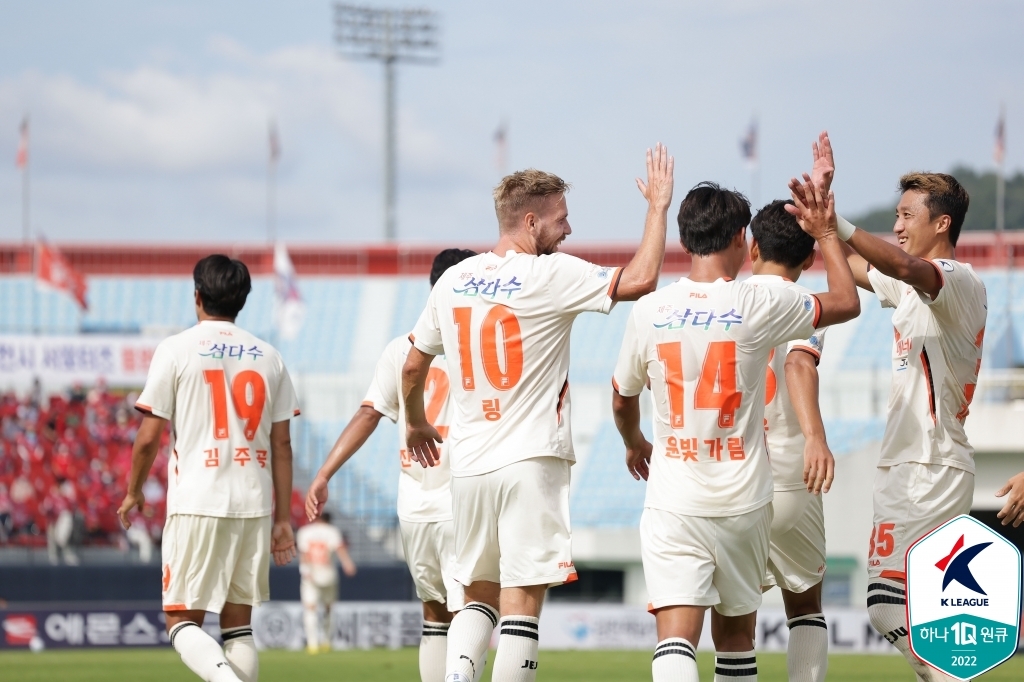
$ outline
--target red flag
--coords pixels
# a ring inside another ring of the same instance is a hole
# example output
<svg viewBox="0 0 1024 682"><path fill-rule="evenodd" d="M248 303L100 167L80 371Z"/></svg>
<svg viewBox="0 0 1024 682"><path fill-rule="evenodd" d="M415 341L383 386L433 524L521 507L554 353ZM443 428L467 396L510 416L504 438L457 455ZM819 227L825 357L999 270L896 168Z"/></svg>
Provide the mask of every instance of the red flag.
<svg viewBox="0 0 1024 682"><path fill-rule="evenodd" d="M86 295L87 291L87 285L84 275L74 270L70 264L56 248L40 240L37 246L36 278L38 283L67 293L74 297L83 310L87 309Z"/></svg>
<svg viewBox="0 0 1024 682"><path fill-rule="evenodd" d="M20 137L16 157L16 167L23 170L28 164L29 140L29 121L27 115L23 120L20 127Z"/></svg>

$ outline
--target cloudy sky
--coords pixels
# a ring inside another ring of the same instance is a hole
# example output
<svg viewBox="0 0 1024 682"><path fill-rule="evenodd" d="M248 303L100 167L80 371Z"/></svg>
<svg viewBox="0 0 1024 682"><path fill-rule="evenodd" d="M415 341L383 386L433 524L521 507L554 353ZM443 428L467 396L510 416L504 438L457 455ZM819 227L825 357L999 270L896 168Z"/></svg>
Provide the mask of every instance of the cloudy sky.
<svg viewBox="0 0 1024 682"><path fill-rule="evenodd" d="M500 121L508 121L508 169L532 166L556 172L573 183L569 216L579 241L634 241L640 233L644 207L632 179L643 170L643 149L663 140L676 157L677 198L699 180L714 179L764 201L783 194L786 179L809 166L809 143L822 127L831 131L838 157L836 188L840 211L852 215L892 199L896 178L909 169L946 170L960 161L982 169L992 166L993 131L1001 102L1008 108L1008 167L1024 167L1024 89L1023 4L1009 1L860 1L843 5L804 0L689 2L534 1L492 3L426 0L441 13L443 54L437 66L406 66L399 69L399 237L408 242L482 243L496 232L489 191L500 177L493 138ZM21 238L21 177L14 164L20 119L32 116L32 227L57 241L244 242L265 239L267 121L277 120L283 151L279 171L279 232L286 240L319 243L375 241L382 235L382 67L345 61L332 48L332 10L327 0L179 2L6 0L0 7L0 242ZM761 131L759 188L740 157L738 141L756 115Z"/></svg>

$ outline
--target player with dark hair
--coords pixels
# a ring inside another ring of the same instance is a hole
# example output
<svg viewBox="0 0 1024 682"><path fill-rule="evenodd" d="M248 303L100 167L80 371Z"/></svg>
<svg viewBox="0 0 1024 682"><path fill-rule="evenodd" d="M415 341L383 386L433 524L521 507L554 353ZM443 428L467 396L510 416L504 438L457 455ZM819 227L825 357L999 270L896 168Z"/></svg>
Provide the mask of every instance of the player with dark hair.
<svg viewBox="0 0 1024 682"><path fill-rule="evenodd" d="M328 483L333 476L362 446L385 416L399 425L399 455L401 463L398 498L398 513L405 556L418 596L423 603L424 626L420 646L420 673L422 682L443 682L448 629L454 613L463 607L462 587L451 577L454 549L449 460L446 454L438 467L425 469L412 461L405 444L404 407L401 391L401 370L411 346L410 337L404 334L389 343L377 364L374 379L362 404L343 431L312 482L306 498L306 512L311 521L321 514L328 499ZM450 420L451 408L448 400L450 383L443 356L431 364L424 400L428 406L428 415L435 428L446 434ZM450 268L476 254L471 250L447 249L437 254L433 262L430 277L431 287Z"/></svg>
<svg viewBox="0 0 1024 682"><path fill-rule="evenodd" d="M974 452L964 429L980 368L987 313L987 296L984 284L969 264L955 260L955 248L969 205L969 195L956 179L947 174L914 172L904 175L899 182L900 195L894 228L896 246L839 218L839 236L847 243L848 259L858 286L875 293L883 307L894 308L893 372L887 421L874 486L874 508L868 560L868 611L873 627L902 653L918 676L926 680L952 679L918 660L909 647L905 606L905 556L909 547L923 535L953 517L970 512L974 493ZM814 145L813 178L804 176L822 191L829 191L835 168L831 144L825 132ZM806 196L807 186L794 179L790 185L794 197Z"/></svg>
<svg viewBox="0 0 1024 682"><path fill-rule="evenodd" d="M824 515L821 494L830 490L835 462L827 444L818 401L818 364L824 345L826 327L819 327L808 337L781 344L770 352L766 383L764 424L773 480L772 518L765 589L777 585L782 591L789 627L787 660L790 682L821 682L826 676L828 660L828 636L821 603L821 587L826 558ZM796 283L803 272L815 261L814 238L802 230L795 217L785 209L793 202L776 200L762 208L751 221L752 241L749 252L754 275L745 281L757 287L784 289L808 295L812 292ZM721 618L717 612L712 613L713 624Z"/></svg>
<svg viewBox="0 0 1024 682"><path fill-rule="evenodd" d="M297 553L289 517L292 486L292 456L289 421L300 413L291 381L278 350L233 323L251 290L250 274L243 262L214 254L199 261L194 270L197 325L160 343L154 354L146 383L135 407L145 415L135 440L128 491L118 513L125 528L131 527L129 513L144 506L143 490L168 422L173 423L173 455L168 464L167 518L163 534L163 606L171 644L191 670L208 682L257 682L258 660L250 626L252 607L269 599L269 561L272 554L277 565L287 564ZM200 627L207 612L219 613L224 649Z"/></svg>
<svg viewBox="0 0 1024 682"><path fill-rule="evenodd" d="M649 480L640 530L642 561L659 639L652 665L654 682L697 682L695 653L707 608L712 605L720 615L711 631L716 650L716 679L754 680L757 673L753 631L768 559L773 493L772 472L765 446L764 422L767 370L772 352L783 343L809 339L818 329L856 317L860 308L854 282L836 234L832 198L813 192L809 201L799 205L800 227L817 240L827 267L829 292L814 295L784 287L772 287L734 281L748 254L745 235L751 212L745 196L702 182L683 199L678 218L681 244L693 256L690 275L640 299L633 307L612 381L614 420L626 446L626 466L635 478ZM654 444L649 443L640 428L640 393L649 385L654 403Z"/></svg>

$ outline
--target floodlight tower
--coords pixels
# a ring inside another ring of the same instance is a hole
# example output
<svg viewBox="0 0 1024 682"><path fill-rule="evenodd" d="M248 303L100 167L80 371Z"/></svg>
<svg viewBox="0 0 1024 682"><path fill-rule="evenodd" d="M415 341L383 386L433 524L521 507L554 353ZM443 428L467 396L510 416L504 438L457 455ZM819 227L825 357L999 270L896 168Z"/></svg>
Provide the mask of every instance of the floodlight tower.
<svg viewBox="0 0 1024 682"><path fill-rule="evenodd" d="M386 241L394 241L396 237L395 204L396 141L395 118L395 63L400 62L423 64L436 64L439 58L437 13L427 9L381 9L335 3L335 42L341 55L348 58L381 61L385 67L384 234Z"/></svg>

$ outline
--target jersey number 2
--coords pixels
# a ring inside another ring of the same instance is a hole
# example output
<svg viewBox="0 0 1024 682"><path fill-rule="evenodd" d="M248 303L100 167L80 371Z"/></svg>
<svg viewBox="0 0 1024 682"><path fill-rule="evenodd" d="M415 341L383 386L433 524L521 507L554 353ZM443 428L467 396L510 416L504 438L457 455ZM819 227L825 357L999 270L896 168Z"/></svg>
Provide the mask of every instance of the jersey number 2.
<svg viewBox="0 0 1024 682"><path fill-rule="evenodd" d="M732 428L735 423L735 416L741 404L742 393L737 390L736 369L736 343L731 341L717 341L709 343L694 393L693 404L695 409L713 409L719 412L718 424L720 428ZM681 341L657 344L658 358L663 364L668 396L670 426L674 429L684 428L684 378Z"/></svg>
<svg viewBox="0 0 1024 682"><path fill-rule="evenodd" d="M523 350L520 322L511 309L501 305L495 305L486 315L480 328L480 341L481 357L485 375L491 385L498 390L509 390L519 383L523 372ZM463 389L469 391L475 390L475 377L471 345L472 307L453 308L454 321L457 329L459 355ZM500 353L498 334L499 326L503 334Z"/></svg>
<svg viewBox="0 0 1024 682"><path fill-rule="evenodd" d="M231 384L232 401L238 418L244 421L244 436L249 441L254 440L260 424L266 399L266 386L263 378L257 371L245 370L237 374ZM210 388L214 421L214 439L224 440L229 437L229 427L227 403L227 382L224 370L217 369L203 371L204 379Z"/></svg>

